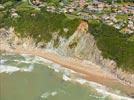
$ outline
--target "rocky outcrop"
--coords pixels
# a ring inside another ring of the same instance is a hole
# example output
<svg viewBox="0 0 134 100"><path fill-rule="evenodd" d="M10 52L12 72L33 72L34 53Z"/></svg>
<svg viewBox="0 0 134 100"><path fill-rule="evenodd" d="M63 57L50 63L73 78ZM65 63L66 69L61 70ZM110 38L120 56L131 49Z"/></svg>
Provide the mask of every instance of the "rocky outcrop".
<svg viewBox="0 0 134 100"><path fill-rule="evenodd" d="M15 48L16 45L23 45L24 49L25 47L36 48L50 49L55 51L61 55L64 56L75 57L82 60L88 60L98 65L104 70L113 74L118 79L126 84L133 85L134 87L134 74L128 73L130 72L125 72L118 68L117 67L116 62L115 62L112 60L108 59L104 59L102 55L100 50L97 47L96 42L93 35L88 32L88 27L90 27L87 22L82 21L80 25L79 25L77 29L72 36L68 39L63 38L54 34L54 36L58 37L59 41L59 43L58 47L55 48L54 46L54 42L55 38L52 39L49 43L45 43L41 42L37 44L36 44L32 38L29 38L31 37L21 39L17 37L14 33L14 32L13 28L8 29L10 30L0 29L0 40L2 41L6 41L3 43L9 44L11 48Z"/></svg>
<svg viewBox="0 0 134 100"><path fill-rule="evenodd" d="M123 80L123 82L129 84L134 85L134 74L127 72L126 72L119 68L117 68L117 65L115 61L108 59L103 58L103 57L100 50L97 47L96 42L93 35L88 32L88 27L90 27L87 22L82 21L81 23L75 32L66 42L61 45L60 49L58 49L58 51L62 51L62 54L64 51L64 55L67 56L77 57L79 59L88 60L100 66L102 69L107 71L111 73L120 80Z"/></svg>
<svg viewBox="0 0 134 100"><path fill-rule="evenodd" d="M114 66L117 64L113 64L114 62L112 61L108 61L110 60L106 61L105 58L104 60L101 54L101 51L97 48L96 43L96 42L93 35L91 35L88 31L88 23L83 21L82 21L80 25L78 27L74 34L60 47L59 48L64 51L64 55L69 56L77 57L77 58L81 59L85 59L89 60L94 63L99 64L105 65L105 63L107 64L108 66L108 63L105 62L108 62L109 62L109 63L110 66L110 64Z"/></svg>

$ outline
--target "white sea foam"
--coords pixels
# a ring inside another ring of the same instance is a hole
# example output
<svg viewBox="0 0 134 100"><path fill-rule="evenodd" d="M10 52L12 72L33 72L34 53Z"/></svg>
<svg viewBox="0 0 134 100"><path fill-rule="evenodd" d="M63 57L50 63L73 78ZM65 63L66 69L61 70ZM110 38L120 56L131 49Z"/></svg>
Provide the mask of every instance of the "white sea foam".
<svg viewBox="0 0 134 100"><path fill-rule="evenodd" d="M71 77L70 79L67 75L63 75L63 80L66 81L71 81Z"/></svg>
<svg viewBox="0 0 134 100"><path fill-rule="evenodd" d="M25 58L25 61L32 61L35 57L29 54L21 54L21 56Z"/></svg>
<svg viewBox="0 0 134 100"><path fill-rule="evenodd" d="M33 69L34 68L33 65L31 65L28 67L23 68L19 68L15 66L1 65L0 66L0 73L7 73L11 74L18 71L23 72L31 72Z"/></svg>
<svg viewBox="0 0 134 100"><path fill-rule="evenodd" d="M38 56L33 56L25 54L20 54L25 58L24 62L23 60L14 60L17 61L24 63L36 63L40 64L47 63L53 63L51 61Z"/></svg>
<svg viewBox="0 0 134 100"><path fill-rule="evenodd" d="M50 95L49 92L45 92L47 93L43 93L41 96L41 98L46 98Z"/></svg>
<svg viewBox="0 0 134 100"><path fill-rule="evenodd" d="M12 66L0 65L0 73L4 73L3 72L7 73L11 73L21 70L19 68Z"/></svg>
<svg viewBox="0 0 134 100"><path fill-rule="evenodd" d="M22 71L26 72L30 72L34 69L34 65L32 64L27 68L21 68L20 71L21 71L24 72Z"/></svg>
<svg viewBox="0 0 134 100"><path fill-rule="evenodd" d="M70 71L70 69L64 68L59 68L61 67L56 64L55 66L51 66L52 69L55 69L54 71L56 72L56 69L57 69L61 71L61 69L63 73L64 71L63 76L63 80L66 81L74 81L79 83L83 85L84 84L88 85L93 88L99 93L103 94L105 96L103 97L109 96L114 100L133 100L133 99L128 97L122 96L121 95L110 92L108 88L100 84L90 81L88 81L84 79L76 77L74 78L75 77L71 78L73 77L69 76L73 74L71 73L75 71Z"/></svg>
<svg viewBox="0 0 134 100"><path fill-rule="evenodd" d="M22 71L27 72L31 72L33 69L34 68L33 64L35 61L36 63L42 61L45 63L49 64L49 66L48 67L52 69L54 69L55 72L63 72L63 79L66 81L73 81L77 82L81 84L87 84L92 87L96 89L97 92L103 94L105 96L111 96L112 99L117 100L134 100L131 98L127 97L116 94L108 91L108 89L104 86L100 84L94 82L88 81L84 79L76 77L77 78L72 78L69 76L73 74L71 73L77 73L69 69L62 67L58 64L56 64L53 62L49 60L47 60L41 57L34 57L34 58L27 55L23 55L26 59L26 61L21 61L25 63L27 62L28 63L32 63L29 67L24 68L20 68L13 66L0 65L0 73L4 73L3 72L7 73L11 73L19 71L24 72ZM57 93L56 91L52 92L47 92L41 95L43 96L40 97L45 98L46 98L50 96L54 96L58 94ZM1 62L4 63L4 61Z"/></svg>
<svg viewBox="0 0 134 100"><path fill-rule="evenodd" d="M58 73L61 72L60 66L56 64L54 65L50 65L52 66L51 69L53 66L54 71Z"/></svg>
<svg viewBox="0 0 134 100"><path fill-rule="evenodd" d="M0 59L0 65L4 64L7 60Z"/></svg>
<svg viewBox="0 0 134 100"><path fill-rule="evenodd" d="M81 84L83 84L87 83L87 81L83 79L75 79L75 81Z"/></svg>
<svg viewBox="0 0 134 100"><path fill-rule="evenodd" d="M21 63L25 63L28 64L33 63L31 61L23 60L11 60L13 61Z"/></svg>
<svg viewBox="0 0 134 100"><path fill-rule="evenodd" d="M61 65L51 63L51 64L48 65L48 68L52 69L56 72L58 73L63 71L62 70L60 66Z"/></svg>
<svg viewBox="0 0 134 100"><path fill-rule="evenodd" d="M47 98L51 96L55 96L59 93L57 91L53 91L51 92L46 92L41 95L41 98Z"/></svg>
<svg viewBox="0 0 134 100"><path fill-rule="evenodd" d="M41 61L47 63L52 63L52 61L48 60L38 56L36 56L35 59L37 61Z"/></svg>
<svg viewBox="0 0 134 100"><path fill-rule="evenodd" d="M105 96L109 96L114 100L132 100L134 99L124 96L122 96L118 94L113 93L108 91L108 90L109 89L104 86L100 84L94 82L88 81L84 79L77 78L73 80L81 84L83 84L87 83L87 84L95 89L96 89L97 92L103 94Z"/></svg>
<svg viewBox="0 0 134 100"><path fill-rule="evenodd" d="M46 59L38 56L33 56L25 54L21 54L25 59L24 64L25 62L28 63L32 63L30 62L35 63L45 63L49 64L53 62L51 61ZM22 62L23 62L23 61L22 60Z"/></svg>
<svg viewBox="0 0 134 100"><path fill-rule="evenodd" d="M48 67L52 69L54 69L55 72L63 72L63 80L66 81L74 81L79 83L83 85L84 84L86 84L94 88L94 90L95 88L97 92L103 94L105 98L105 96L111 96L112 99L117 100L134 100L131 98L123 96L110 92L109 92L108 88L100 84L90 81L88 81L84 79L76 77L77 78L72 78L69 76L73 74L71 73L77 73L69 69L61 67L61 66L52 62L51 63L50 67L49 65ZM47 92L46 95L44 96L47 96Z"/></svg>
<svg viewBox="0 0 134 100"><path fill-rule="evenodd" d="M50 94L53 96L57 95L57 92L55 91Z"/></svg>

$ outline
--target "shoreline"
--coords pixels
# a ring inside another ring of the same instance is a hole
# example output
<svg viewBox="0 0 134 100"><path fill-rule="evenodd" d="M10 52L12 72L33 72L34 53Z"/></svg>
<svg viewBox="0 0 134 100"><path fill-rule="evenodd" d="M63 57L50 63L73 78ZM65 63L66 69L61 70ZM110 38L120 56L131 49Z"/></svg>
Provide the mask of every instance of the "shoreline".
<svg viewBox="0 0 134 100"><path fill-rule="evenodd" d="M13 48L9 47L10 46L2 43L1 46L0 51L4 51L18 54L26 54L30 55L37 56L44 58L60 65L62 66L60 67L64 67L72 70L78 73L78 74L82 74L82 78L87 80L95 82L106 86L112 88L112 87L116 87L118 85L124 89L122 90L128 94L128 96L133 96L134 92L133 89L134 91L134 86L131 86L127 84L122 83L120 79L120 82L119 79L115 78L114 75L110 74L111 73L106 72L103 70L97 65L90 63L91 64L83 63L85 62L79 59L68 57L64 57L51 51L44 50L37 48L31 48L29 47L25 48L22 46L15 46L15 48L11 49Z"/></svg>
<svg viewBox="0 0 134 100"><path fill-rule="evenodd" d="M115 89L111 89L101 84L91 81L84 79L81 74L73 71L73 70L66 68L63 67L58 64L57 64L49 60L43 58L38 56L34 56L33 56L29 54L19 54L25 57L29 57L27 56L37 57L38 60L38 57L39 57L40 60L44 62L44 63L41 63L43 64L45 63L46 64L52 63L51 64L53 65L47 66L47 67L51 69L55 72L58 73L62 73L62 79L67 82L68 81L73 83L80 84L82 88L83 86L90 87L91 87L95 89L97 93L99 93L106 96L111 96L109 97L113 100L117 99L115 100L122 100L120 99L128 100L132 100L132 98L128 96L121 93L117 93ZM25 71L32 72L33 68L32 70L20 70L22 69L18 70L10 73L18 72L16 71L22 71L27 72ZM8 52L4 52L4 56L7 53L8 56L8 53L12 55L12 54ZM14 52L13 55L15 54L16 55ZM56 66L54 65L56 64Z"/></svg>

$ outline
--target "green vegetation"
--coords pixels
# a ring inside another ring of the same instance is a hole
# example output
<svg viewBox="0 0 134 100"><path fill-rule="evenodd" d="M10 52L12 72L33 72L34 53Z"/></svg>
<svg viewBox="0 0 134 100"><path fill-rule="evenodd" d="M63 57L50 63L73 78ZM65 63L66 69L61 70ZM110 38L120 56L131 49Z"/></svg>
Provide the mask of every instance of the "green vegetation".
<svg viewBox="0 0 134 100"><path fill-rule="evenodd" d="M94 36L97 42L97 44L98 48L102 51L102 55L106 58L112 59L113 60L117 62L118 66L125 70L127 70L131 72L134 72L134 41L128 41L128 38L131 36L121 34L118 30L110 26L104 24L97 21L89 21L89 30ZM129 38L131 39L132 38L133 40L133 37Z"/></svg>
<svg viewBox="0 0 134 100"><path fill-rule="evenodd" d="M134 42L134 34L128 38L128 41Z"/></svg>
<svg viewBox="0 0 134 100"><path fill-rule="evenodd" d="M3 27L14 27L16 32L18 36L23 37L31 36L32 37L36 40L38 41L36 42L42 41L46 42L50 41L52 37L52 33L54 32L58 32L58 35L63 37L67 38L71 35L73 34L80 22L80 20L78 19L70 19L63 14L60 14L47 12L45 8L40 9L42 10L38 10L34 8L33 8L26 3L28 2L22 2L18 4L13 7L18 11L16 11L20 17L16 18L10 18L11 14L12 13L8 12L5 14L1 14L0 12L0 17L2 18L0 26ZM66 33L64 30L64 28L67 28L68 30ZM58 40L55 42L58 43Z"/></svg>
<svg viewBox="0 0 134 100"><path fill-rule="evenodd" d="M38 10L34 8L30 5L29 6L28 2L20 2L16 7L17 12L23 13L21 12L33 13L38 11Z"/></svg>
<svg viewBox="0 0 134 100"><path fill-rule="evenodd" d="M48 5L59 6L59 4L60 0L42 0L42 1L47 3Z"/></svg>
<svg viewBox="0 0 134 100"><path fill-rule="evenodd" d="M118 20L123 20L128 21L128 14L117 14L116 17Z"/></svg>

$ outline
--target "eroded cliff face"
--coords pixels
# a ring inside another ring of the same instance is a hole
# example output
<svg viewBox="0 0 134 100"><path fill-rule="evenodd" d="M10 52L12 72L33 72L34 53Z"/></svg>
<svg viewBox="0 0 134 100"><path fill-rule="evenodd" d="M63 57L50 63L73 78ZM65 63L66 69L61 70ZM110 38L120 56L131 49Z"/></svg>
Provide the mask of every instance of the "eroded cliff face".
<svg viewBox="0 0 134 100"><path fill-rule="evenodd" d="M106 65L108 64L114 67L117 65L113 62L115 61L111 61L109 62L108 58L107 60L103 59L103 55L102 57L101 52L97 47L96 42L93 35L88 32L88 27L89 27L87 22L82 21L80 25L78 27L74 34L65 42L64 41L64 45L61 45L57 48L59 48L59 51L61 47L63 52L64 50L64 55L76 57L80 59L85 59L89 60L94 63L98 64L105 65L105 63L107 63Z"/></svg>
<svg viewBox="0 0 134 100"><path fill-rule="evenodd" d="M21 45L25 48L29 48L27 47L33 48L37 48L48 49L56 52L63 56L70 57L75 57L82 60L88 60L98 65L103 69L111 73L120 80L128 84L130 84L134 86L134 74L128 73L130 72L125 72L118 68L117 67L116 62L115 62L112 60L108 59L104 59L102 55L100 50L97 47L96 42L93 35L88 32L88 27L90 27L87 22L83 21L82 21L72 36L69 37L69 39L66 39L62 37L55 35L58 33L54 32L52 40L48 43L42 43L44 42L35 43L33 39L29 37L27 38L23 38L23 39L18 37L14 34L15 32L12 27L8 30L2 29L0 31L0 39L1 39L0 43L5 43L5 45L9 46L14 49L16 46L17 45ZM59 42L57 47L54 46L55 40L58 39L59 39Z"/></svg>
<svg viewBox="0 0 134 100"><path fill-rule="evenodd" d="M80 25L79 25L77 29L74 33L69 39L64 42L62 42L62 45L59 45L58 50L59 51L62 51L62 53L62 54L66 56L77 57L78 59L87 60L88 60L98 65L103 69L113 74L113 75L121 80L123 80L125 83L132 84L134 85L134 74L127 72L123 71L122 69L118 68L116 62L112 60L108 59L106 59L102 56L101 52L98 48L96 44L96 43L95 39L93 35L89 33L88 28L89 27L87 22L82 21ZM60 53L61 53L61 52L58 52Z"/></svg>

